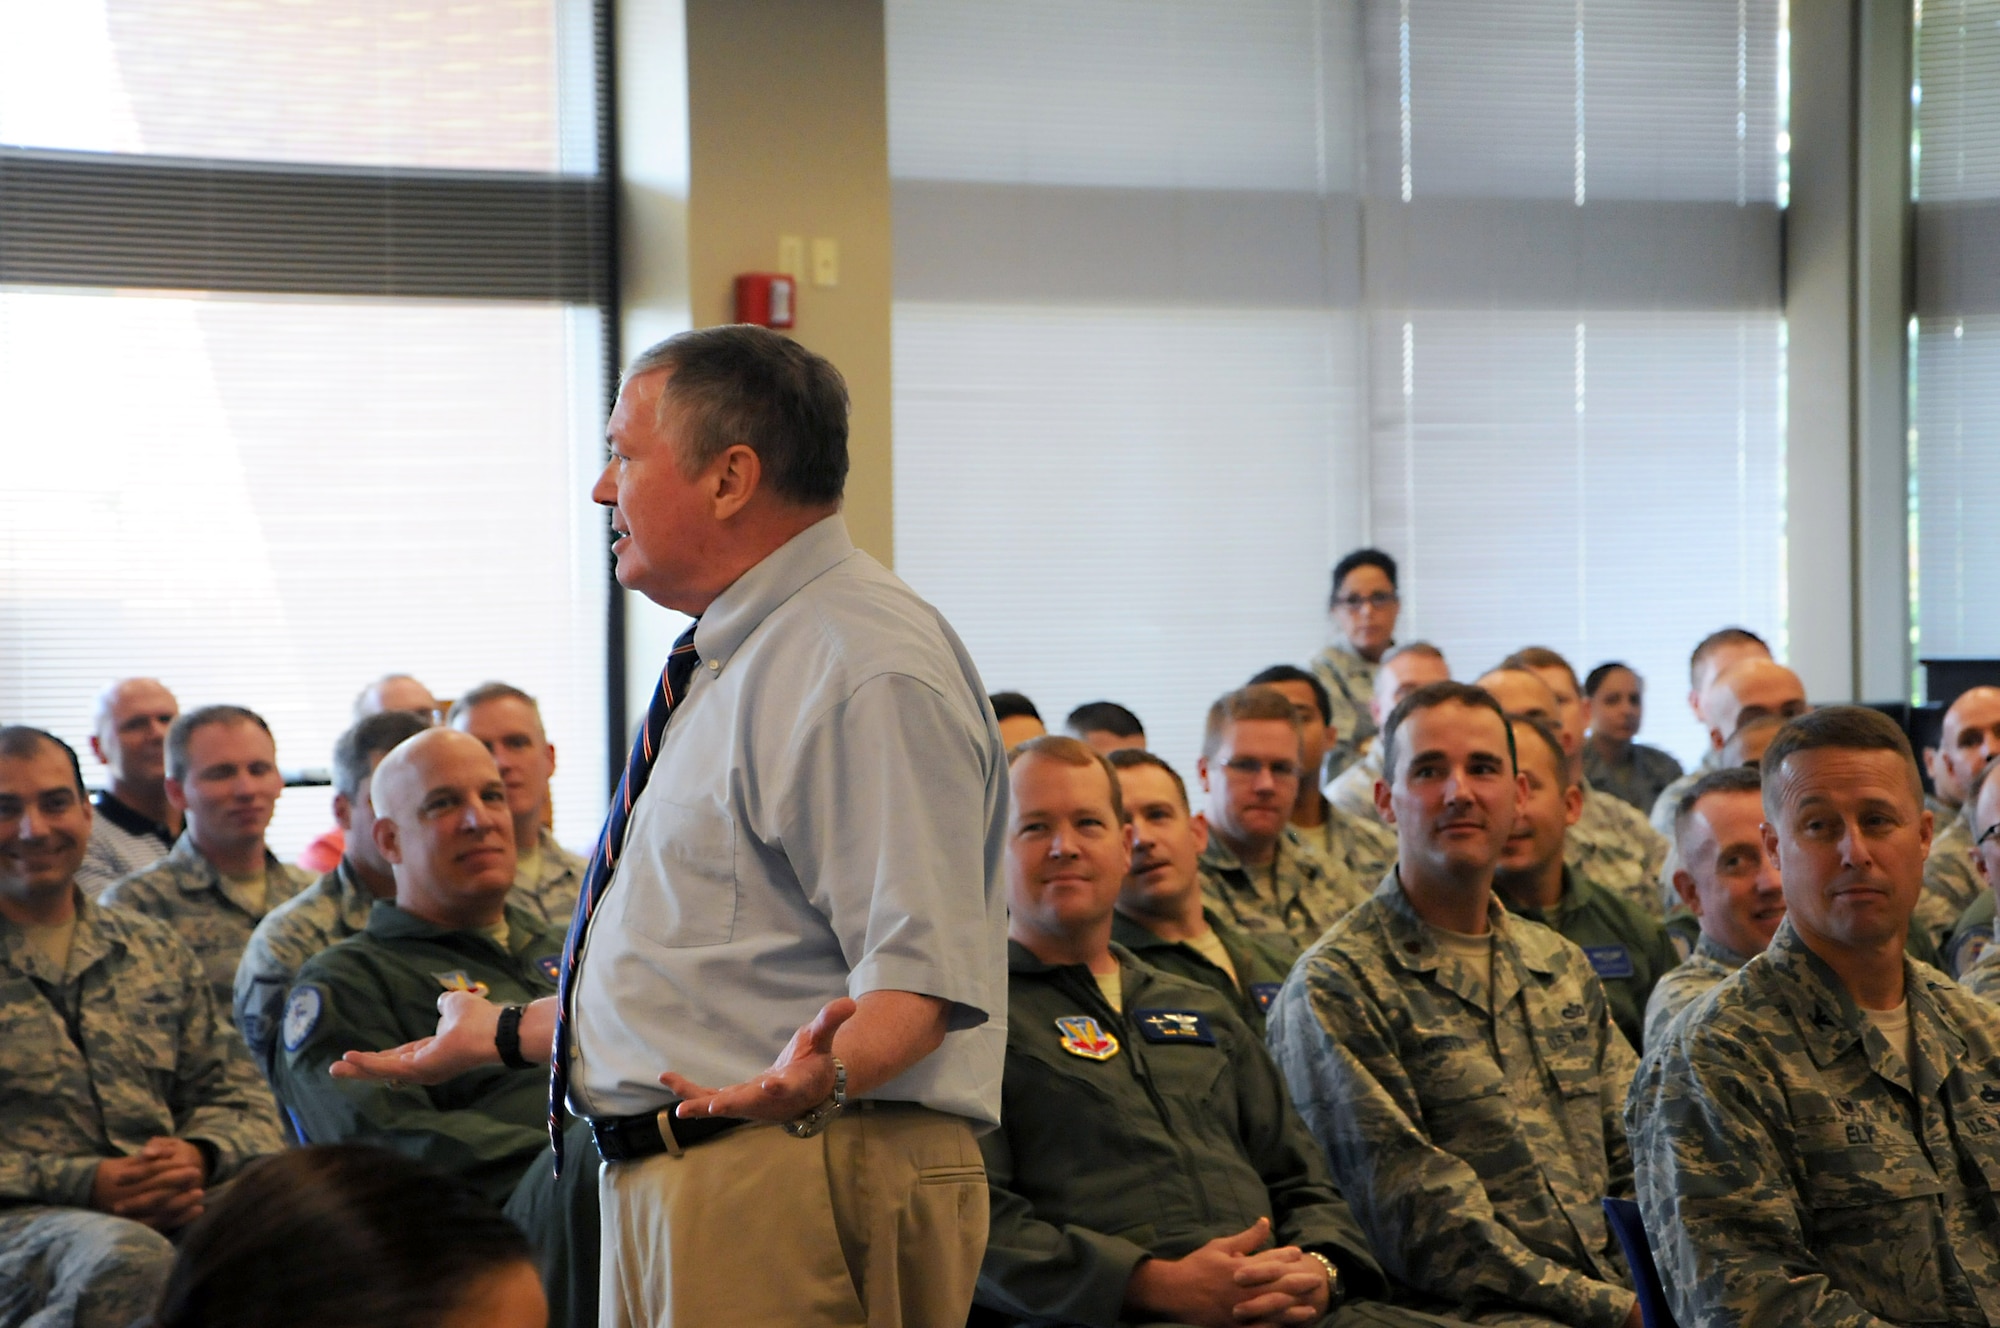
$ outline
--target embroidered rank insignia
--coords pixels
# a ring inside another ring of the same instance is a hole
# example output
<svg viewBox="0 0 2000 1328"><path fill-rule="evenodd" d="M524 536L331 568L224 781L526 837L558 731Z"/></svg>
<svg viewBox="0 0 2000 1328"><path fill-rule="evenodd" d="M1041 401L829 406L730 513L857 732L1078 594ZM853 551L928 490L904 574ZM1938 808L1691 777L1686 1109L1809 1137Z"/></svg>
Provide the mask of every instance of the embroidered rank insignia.
<svg viewBox="0 0 2000 1328"><path fill-rule="evenodd" d="M1117 1054L1120 1048L1116 1037L1100 1029L1094 1017L1077 1015L1055 1019L1060 1036L1060 1046L1070 1054L1097 1061L1105 1061Z"/></svg>
<svg viewBox="0 0 2000 1328"><path fill-rule="evenodd" d="M1636 970L1627 947L1621 945L1583 946L1586 956L1600 979L1628 979L1635 976Z"/></svg>
<svg viewBox="0 0 2000 1328"><path fill-rule="evenodd" d="M284 1050L288 1053L296 1052L315 1029L323 1011L324 1001L323 994L317 987L306 985L294 990L287 1004L282 1023L282 1035Z"/></svg>
<svg viewBox="0 0 2000 1328"><path fill-rule="evenodd" d="M535 960L539 970L547 980L553 983L558 982L560 978L560 955L551 955Z"/></svg>
<svg viewBox="0 0 2000 1328"><path fill-rule="evenodd" d="M465 991L481 997L491 994L489 985L483 982L472 980L464 970L453 970L448 972L434 972L431 976L440 983L442 988L447 991Z"/></svg>
<svg viewBox="0 0 2000 1328"><path fill-rule="evenodd" d="M1183 1043L1208 1046L1215 1046L1215 1038L1203 1015L1194 1011L1154 1009L1142 1009L1134 1012L1134 1017L1143 1039L1150 1043Z"/></svg>
<svg viewBox="0 0 2000 1328"><path fill-rule="evenodd" d="M1584 1006L1573 1002L1566 1005L1561 1012L1563 1018L1572 1020L1582 1018L1585 1013Z"/></svg>
<svg viewBox="0 0 2000 1328"><path fill-rule="evenodd" d="M1251 983L1248 989L1260 1012L1267 1012L1281 989L1282 984L1269 982Z"/></svg>
<svg viewBox="0 0 2000 1328"><path fill-rule="evenodd" d="M1982 1101L1991 1104L2000 1104L2000 1087L1988 1085L1981 1088L1980 1095Z"/></svg>

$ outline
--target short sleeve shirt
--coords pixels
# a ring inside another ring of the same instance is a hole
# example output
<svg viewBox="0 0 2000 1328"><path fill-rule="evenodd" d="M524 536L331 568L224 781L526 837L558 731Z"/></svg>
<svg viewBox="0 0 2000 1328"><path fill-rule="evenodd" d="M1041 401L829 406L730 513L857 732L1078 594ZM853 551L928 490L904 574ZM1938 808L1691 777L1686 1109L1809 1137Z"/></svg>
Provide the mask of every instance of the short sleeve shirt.
<svg viewBox="0 0 2000 1328"><path fill-rule="evenodd" d="M828 1000L889 989L944 999L952 1009L943 1046L868 1096L919 1103L989 1127L997 1122L1005 1051L1006 917L1000 870L1007 792L1005 755L979 674L943 617L851 542L838 515L806 530L740 577L704 612L693 638L700 664L666 729L657 763L634 809L613 879L584 940L572 997L572 1106L590 1116L656 1111L671 1098L657 1077L670 1069L704 1085L732 1085L763 1071Z"/></svg>

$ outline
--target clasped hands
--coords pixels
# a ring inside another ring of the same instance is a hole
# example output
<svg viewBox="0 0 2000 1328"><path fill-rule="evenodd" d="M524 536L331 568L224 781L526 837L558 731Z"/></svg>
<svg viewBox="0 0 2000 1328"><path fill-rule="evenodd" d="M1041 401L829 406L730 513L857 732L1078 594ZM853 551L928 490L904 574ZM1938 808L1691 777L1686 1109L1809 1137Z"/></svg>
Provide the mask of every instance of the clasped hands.
<svg viewBox="0 0 2000 1328"><path fill-rule="evenodd" d="M1242 1328L1246 1325L1294 1325L1314 1323L1328 1311L1329 1283L1324 1265L1294 1246L1268 1248L1272 1229L1268 1218L1260 1218L1243 1232L1211 1240L1178 1260L1147 1259L1136 1266L1126 1286L1126 1307L1140 1314L1208 1328Z"/></svg>
<svg viewBox="0 0 2000 1328"><path fill-rule="evenodd" d="M189 1141L167 1137L152 1138L135 1155L104 1159L96 1165L88 1201L92 1208L141 1223L160 1232L173 1232L199 1217L204 1210L207 1161L200 1149Z"/></svg>

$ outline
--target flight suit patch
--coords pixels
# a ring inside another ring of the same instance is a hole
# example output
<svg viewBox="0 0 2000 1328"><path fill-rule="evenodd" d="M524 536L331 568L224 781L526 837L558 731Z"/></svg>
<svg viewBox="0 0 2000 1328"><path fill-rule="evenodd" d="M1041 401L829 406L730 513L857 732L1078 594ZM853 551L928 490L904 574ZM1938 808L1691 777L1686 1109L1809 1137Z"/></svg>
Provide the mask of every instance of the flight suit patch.
<svg viewBox="0 0 2000 1328"><path fill-rule="evenodd" d="M1268 982L1250 983L1248 989L1260 1012L1267 1012L1282 987L1281 983Z"/></svg>
<svg viewBox="0 0 2000 1328"><path fill-rule="evenodd" d="M447 972L435 972L430 975L440 983L444 991L465 991L481 997L490 995L490 986L482 981L475 981L463 970L452 970Z"/></svg>
<svg viewBox="0 0 2000 1328"><path fill-rule="evenodd" d="M297 1052L316 1027L324 1009L324 995L318 987L306 985L295 989L286 1006L282 1024L283 1047L287 1053Z"/></svg>
<svg viewBox="0 0 2000 1328"><path fill-rule="evenodd" d="M1060 1034L1060 1046L1070 1054L1097 1061L1106 1061L1119 1052L1119 1044L1115 1036L1102 1030L1093 1017L1078 1015L1058 1018L1054 1021Z"/></svg>
<svg viewBox="0 0 2000 1328"><path fill-rule="evenodd" d="M1586 956L1600 979L1630 979L1637 973L1629 951L1624 945L1583 946Z"/></svg>
<svg viewBox="0 0 2000 1328"><path fill-rule="evenodd" d="M549 982L558 982L560 978L560 955L552 955L540 958L535 961L540 971Z"/></svg>
<svg viewBox="0 0 2000 1328"><path fill-rule="evenodd" d="M1150 1043L1189 1043L1198 1045L1213 1046L1216 1040L1203 1015L1194 1011L1158 1009L1142 1009L1134 1012L1134 1018L1143 1039Z"/></svg>

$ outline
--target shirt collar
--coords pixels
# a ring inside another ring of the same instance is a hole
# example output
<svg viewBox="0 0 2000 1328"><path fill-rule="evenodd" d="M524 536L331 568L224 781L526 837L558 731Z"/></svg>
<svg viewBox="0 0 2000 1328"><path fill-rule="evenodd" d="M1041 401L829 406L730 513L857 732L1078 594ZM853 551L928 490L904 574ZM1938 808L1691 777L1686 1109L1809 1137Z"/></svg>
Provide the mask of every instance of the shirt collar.
<svg viewBox="0 0 2000 1328"><path fill-rule="evenodd" d="M709 605L696 626L695 643L699 658L714 671L724 665L763 620L807 584L857 552L846 529L843 517L837 511L805 529L746 571Z"/></svg>
<svg viewBox="0 0 2000 1328"><path fill-rule="evenodd" d="M1694 949L1694 954L1732 969L1738 969L1748 962L1748 957L1740 954L1716 941L1704 931L1700 933Z"/></svg>
<svg viewBox="0 0 2000 1328"><path fill-rule="evenodd" d="M1418 971L1435 970L1439 963L1439 953L1434 930L1417 912L1401 884L1399 867L1393 867L1375 897L1385 905L1385 927L1391 955L1407 969ZM1524 968L1540 974L1552 973L1553 969L1546 959L1515 943L1508 913L1496 893L1489 898L1488 914L1489 930L1495 939L1496 955L1502 947L1516 954Z"/></svg>
<svg viewBox="0 0 2000 1328"><path fill-rule="evenodd" d="M1788 917L1780 925L1764 955L1785 994L1806 1049L1822 1069L1859 1044L1868 1054L1864 1034L1865 1016L1833 969L1804 943ZM1966 1052L1963 1038L1940 1013L1916 964L1904 956L1904 990L1922 1064L1910 1067L1918 1093L1927 1093Z"/></svg>
<svg viewBox="0 0 2000 1328"><path fill-rule="evenodd" d="M166 825L152 820L123 802L106 790L100 792L94 801L95 812L129 834L154 837L165 847L170 848L174 842L174 835Z"/></svg>

